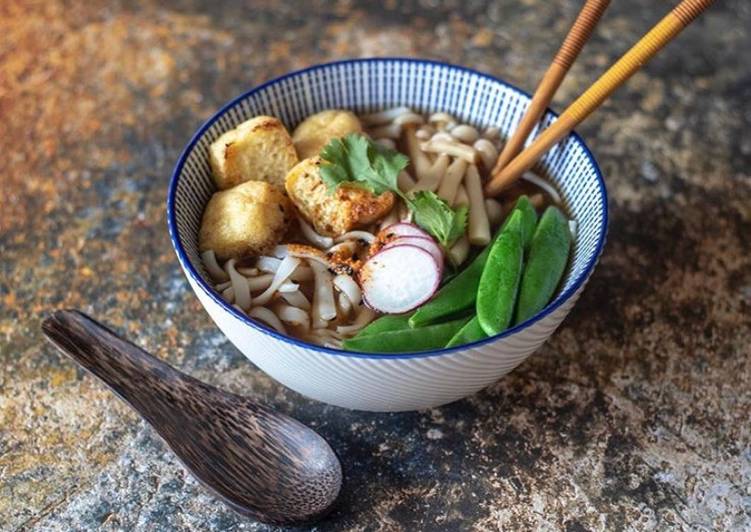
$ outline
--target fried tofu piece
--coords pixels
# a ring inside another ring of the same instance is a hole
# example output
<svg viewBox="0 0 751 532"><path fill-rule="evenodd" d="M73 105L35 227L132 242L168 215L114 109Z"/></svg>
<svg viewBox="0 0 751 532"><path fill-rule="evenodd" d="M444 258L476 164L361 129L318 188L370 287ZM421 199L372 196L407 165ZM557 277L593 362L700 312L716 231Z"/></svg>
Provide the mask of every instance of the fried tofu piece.
<svg viewBox="0 0 751 532"><path fill-rule="evenodd" d="M325 110L308 117L296 127L293 133L293 143L301 160L318 155L321 150L330 140L343 137L350 133L362 132L362 127L360 121L352 112L343 110Z"/></svg>
<svg viewBox="0 0 751 532"><path fill-rule="evenodd" d="M239 125L234 129L226 132L211 144L209 151L213 176L218 188L224 190L250 180L264 181L283 188L285 175L299 161L290 136L282 123L276 118L268 116L257 116Z"/></svg>
<svg viewBox="0 0 751 532"><path fill-rule="evenodd" d="M314 226L319 234L337 237L357 227L372 223L386 215L394 206L394 195L390 191L377 196L360 187L341 185L330 195L320 176L321 157L317 156L302 161L291 170L286 178L286 191L301 215Z"/></svg>
<svg viewBox="0 0 751 532"><path fill-rule="evenodd" d="M267 253L282 240L294 216L294 207L281 189L263 181L248 181L230 189L214 193L204 210L199 236L199 251L213 250L218 259L223 260Z"/></svg>

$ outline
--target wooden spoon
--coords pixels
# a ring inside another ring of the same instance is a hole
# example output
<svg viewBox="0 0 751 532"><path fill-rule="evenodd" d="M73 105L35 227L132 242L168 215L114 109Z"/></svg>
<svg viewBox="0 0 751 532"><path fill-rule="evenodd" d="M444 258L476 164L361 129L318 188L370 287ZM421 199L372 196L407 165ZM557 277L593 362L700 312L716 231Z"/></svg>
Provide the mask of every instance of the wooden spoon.
<svg viewBox="0 0 751 532"><path fill-rule="evenodd" d="M339 494L342 482L341 464L326 441L316 432L297 421L247 398L218 389L180 372L134 345L79 311L62 310L45 319L42 325L45 336L66 355L103 382L117 395L132 407L156 430L185 466L205 487L237 511L268 523L288 525L312 522L328 512Z"/></svg>

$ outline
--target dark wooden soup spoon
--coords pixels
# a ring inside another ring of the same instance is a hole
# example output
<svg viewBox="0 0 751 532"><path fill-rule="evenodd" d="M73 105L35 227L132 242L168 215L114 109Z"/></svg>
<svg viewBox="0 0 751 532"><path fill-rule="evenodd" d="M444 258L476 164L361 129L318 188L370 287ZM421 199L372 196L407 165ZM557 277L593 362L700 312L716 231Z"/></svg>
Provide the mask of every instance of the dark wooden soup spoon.
<svg viewBox="0 0 751 532"><path fill-rule="evenodd" d="M287 525L309 523L321 517L330 510L340 491L342 480L341 465L333 450L319 434L297 421L245 397L223 391L180 372L134 345L78 310L60 310L43 321L42 328L47 338L65 354L102 381L117 395L132 407L156 430L185 466L205 487L237 511L268 523Z"/></svg>

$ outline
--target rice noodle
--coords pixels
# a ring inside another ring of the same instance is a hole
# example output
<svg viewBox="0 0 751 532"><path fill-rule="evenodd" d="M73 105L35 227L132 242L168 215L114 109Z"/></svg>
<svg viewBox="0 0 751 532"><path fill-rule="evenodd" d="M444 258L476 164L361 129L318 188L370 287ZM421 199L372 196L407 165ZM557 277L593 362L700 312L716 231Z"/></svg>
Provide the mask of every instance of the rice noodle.
<svg viewBox="0 0 751 532"><path fill-rule="evenodd" d="M355 231L350 231L336 238L333 240L337 243L343 242L349 240L361 240L367 242L368 244L372 243L376 239L375 235L367 231L361 230L353 230Z"/></svg>
<svg viewBox="0 0 751 532"><path fill-rule="evenodd" d="M464 182L469 200L469 206L468 237L469 241L472 245L485 246L490 242L490 226L485 206L481 180L477 167L474 165L470 165L464 177Z"/></svg>
<svg viewBox="0 0 751 532"><path fill-rule="evenodd" d="M320 248L329 248L333 243L333 239L329 237L318 234L300 215L298 219L303 236L310 242Z"/></svg>
<svg viewBox="0 0 751 532"><path fill-rule="evenodd" d="M317 262L311 262L310 265L314 273L314 294L312 308L312 312L314 327L322 321L325 322L332 320L336 317L336 307L334 298L333 283L333 275L329 272L327 267Z"/></svg>
<svg viewBox="0 0 751 532"><path fill-rule="evenodd" d="M421 149L428 152L439 153L444 153L454 157L460 158L468 163L473 164L477 162L478 156L477 152L473 147L455 142L450 142L440 139L435 140L435 136L430 140L420 145Z"/></svg>
<svg viewBox="0 0 751 532"><path fill-rule="evenodd" d="M280 265L269 287L261 294L255 298L253 306L264 305L270 301L273 295L281 284L285 282L295 269L300 265L301 261L297 258L291 256L287 256L282 260Z"/></svg>
<svg viewBox="0 0 751 532"><path fill-rule="evenodd" d="M215 285L214 287L218 292L222 292L223 291L229 287L231 287L231 281L225 281L227 282L220 283Z"/></svg>
<svg viewBox="0 0 751 532"><path fill-rule="evenodd" d="M265 323L277 331L283 334L287 334L285 327L273 311L265 307L254 307L247 312L248 316L252 317Z"/></svg>
<svg viewBox="0 0 751 532"><path fill-rule="evenodd" d="M364 124L370 126L387 124L393 121L398 117L404 114L411 113L413 112L409 107L401 106L361 116L360 117L360 121Z"/></svg>
<svg viewBox="0 0 751 532"><path fill-rule="evenodd" d="M270 286L273 280L274 275L270 273L266 273L250 278L247 280L249 288L252 292L257 292L265 290Z"/></svg>
<svg viewBox="0 0 751 532"><path fill-rule="evenodd" d="M357 242L353 240L346 240L348 241L341 242L333 246L327 250L327 254L337 254L345 251L351 256L355 251L357 247Z"/></svg>
<svg viewBox="0 0 751 532"><path fill-rule="evenodd" d="M280 293L292 292L299 291L299 285L296 283L288 281L286 281L279 286L277 291Z"/></svg>
<svg viewBox="0 0 751 532"><path fill-rule="evenodd" d="M310 328L310 319L309 315L306 311L291 305L280 303L274 304L274 312L282 322L290 323L301 327L307 332Z"/></svg>
<svg viewBox="0 0 751 532"><path fill-rule="evenodd" d="M353 322L349 325L339 326L336 329L337 332L344 335L354 334L360 331L364 327L374 320L377 316L376 312L369 308L363 306Z"/></svg>
<svg viewBox="0 0 751 532"><path fill-rule="evenodd" d="M203 262L209 275L214 282L226 282L229 278L228 274L218 265L214 250L207 250L200 255Z"/></svg>
<svg viewBox="0 0 751 532"><path fill-rule="evenodd" d="M547 193L554 203L561 204L561 198L557 190L551 185L548 182L531 172L526 172L520 177L523 179L535 185L540 188Z"/></svg>
<svg viewBox="0 0 751 532"><path fill-rule="evenodd" d="M351 276L343 274L338 274L333 280L334 286L341 292L346 295L352 305L357 306L361 303L362 294L359 286Z"/></svg>
<svg viewBox="0 0 751 532"><path fill-rule="evenodd" d="M340 292L336 299L338 307L342 315L348 315L352 309L352 304L346 294Z"/></svg>
<svg viewBox="0 0 751 532"><path fill-rule="evenodd" d="M230 304L234 302L234 289L230 286L221 292L221 295L224 300Z"/></svg>
<svg viewBox="0 0 751 532"><path fill-rule="evenodd" d="M319 263L327 267L330 265L326 257L322 251L316 248L309 246L296 244L288 246L288 251L290 256L308 259L308 263L312 266L314 262Z"/></svg>
<svg viewBox="0 0 751 532"><path fill-rule="evenodd" d="M272 257L262 256L257 259L256 265L258 269L262 271L267 272L273 273L277 271L282 261L279 259Z"/></svg>
<svg viewBox="0 0 751 532"><path fill-rule="evenodd" d="M259 274L259 270L257 268L251 267L240 266L236 266L236 270L241 274L247 277L250 277L255 276Z"/></svg>
<svg viewBox="0 0 751 532"><path fill-rule="evenodd" d="M301 265L296 269L290 277L290 281L301 282L309 281L313 280L313 273L310 267Z"/></svg>
<svg viewBox="0 0 751 532"><path fill-rule="evenodd" d="M280 297L285 301L291 305L302 309L308 311L311 309L311 304L307 297L300 291L298 290L293 292L280 292Z"/></svg>
<svg viewBox="0 0 751 532"><path fill-rule="evenodd" d="M491 141L483 138L476 140L473 145L480 157L483 167L486 171L490 171L493 168L498 157L498 151Z"/></svg>
<svg viewBox="0 0 751 532"><path fill-rule="evenodd" d="M230 278L234 295L235 303L242 309L246 311L251 307L251 294L247 278L236 271L235 266L236 259L232 258L226 262L225 267Z"/></svg>
<svg viewBox="0 0 751 532"><path fill-rule="evenodd" d="M455 159L449 166L441 182L437 192L438 196L445 200L450 206L453 202L460 184L461 183L468 165L466 161L462 159Z"/></svg>
<svg viewBox="0 0 751 532"><path fill-rule="evenodd" d="M492 227L496 227L500 225L503 220L503 216L504 210L502 205L496 200L492 198L486 198L484 202L489 222Z"/></svg>

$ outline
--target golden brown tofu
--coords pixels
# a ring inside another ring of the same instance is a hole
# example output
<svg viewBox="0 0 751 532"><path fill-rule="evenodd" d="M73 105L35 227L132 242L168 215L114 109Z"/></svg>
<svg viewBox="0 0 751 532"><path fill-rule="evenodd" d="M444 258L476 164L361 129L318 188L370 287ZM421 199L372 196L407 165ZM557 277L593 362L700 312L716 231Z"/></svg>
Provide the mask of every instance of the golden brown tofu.
<svg viewBox="0 0 751 532"><path fill-rule="evenodd" d="M219 189L224 190L249 180L264 181L283 188L285 175L299 161L290 136L282 123L277 118L266 116L258 116L240 124L234 129L226 132L210 145L210 160L213 176Z"/></svg>
<svg viewBox="0 0 751 532"><path fill-rule="evenodd" d="M287 230L294 215L292 204L280 189L268 183L259 181L248 181L230 189L214 193L204 210L199 236L199 247L201 251L213 250L219 260L223 260L267 253L280 242Z"/></svg>
<svg viewBox="0 0 751 532"><path fill-rule="evenodd" d="M321 150L331 139L343 137L350 133L362 131L362 126L356 115L349 111L341 110L325 110L308 117L296 127L293 133L293 141L299 157L303 159L318 155Z"/></svg>
<svg viewBox="0 0 751 532"><path fill-rule="evenodd" d="M323 235L332 236L339 236L357 227L372 223L387 214L394 205L394 196L390 191L377 196L359 187L345 185L341 185L330 195L320 176L321 158L317 156L303 160L288 173L286 180L286 190L301 215L315 227L316 231Z"/></svg>

